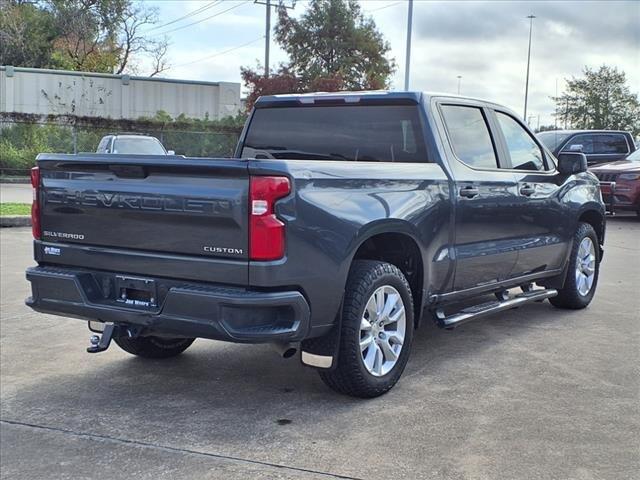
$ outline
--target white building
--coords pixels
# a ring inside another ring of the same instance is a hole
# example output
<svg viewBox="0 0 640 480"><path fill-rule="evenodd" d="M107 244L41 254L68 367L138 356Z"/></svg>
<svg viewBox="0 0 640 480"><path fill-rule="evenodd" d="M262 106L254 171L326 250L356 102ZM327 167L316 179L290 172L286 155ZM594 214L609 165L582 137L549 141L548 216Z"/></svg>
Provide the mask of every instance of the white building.
<svg viewBox="0 0 640 480"><path fill-rule="evenodd" d="M208 115L209 119L218 119L239 113L241 107L239 83L225 82L208 82L69 71L0 66L0 112L12 112L41 115L70 115L119 119L135 119L152 116L162 109L174 118L182 114L188 117L204 119Z"/></svg>

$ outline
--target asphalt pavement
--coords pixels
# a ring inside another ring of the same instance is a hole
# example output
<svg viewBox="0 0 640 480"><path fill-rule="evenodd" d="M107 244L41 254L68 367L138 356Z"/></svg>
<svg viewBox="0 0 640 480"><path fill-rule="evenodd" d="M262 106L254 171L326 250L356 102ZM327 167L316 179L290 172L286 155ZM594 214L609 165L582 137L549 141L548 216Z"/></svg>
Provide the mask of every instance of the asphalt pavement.
<svg viewBox="0 0 640 480"><path fill-rule="evenodd" d="M0 473L6 479L333 479L637 479L640 464L640 222L631 216L609 220L606 252L596 298L588 309L581 311L556 310L547 302L526 306L449 331L439 330L426 321L415 337L412 356L401 380L390 393L367 402L339 395L325 388L315 372L293 359L281 359L267 346L238 345L199 340L180 357L161 361L137 359L114 347L99 355L86 354L90 334L81 320L36 314L23 305L29 290L23 270L33 263L30 229L1 229L0 342Z"/></svg>

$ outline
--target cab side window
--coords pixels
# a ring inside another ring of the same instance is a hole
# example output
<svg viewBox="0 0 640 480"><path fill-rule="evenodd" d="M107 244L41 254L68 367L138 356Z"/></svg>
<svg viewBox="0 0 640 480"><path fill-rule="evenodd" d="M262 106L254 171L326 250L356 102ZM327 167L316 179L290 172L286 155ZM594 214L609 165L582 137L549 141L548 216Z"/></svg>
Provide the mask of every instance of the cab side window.
<svg viewBox="0 0 640 480"><path fill-rule="evenodd" d="M594 154L594 142L593 135L581 134L582 135L577 135L568 141L562 149L562 152L576 151L580 151L585 154Z"/></svg>
<svg viewBox="0 0 640 480"><path fill-rule="evenodd" d="M594 154L625 154L629 153L629 148L626 140L624 136L620 134L599 134L595 136Z"/></svg>
<svg viewBox="0 0 640 480"><path fill-rule="evenodd" d="M511 161L511 168L516 170L537 171L541 171L545 170L545 166L544 157L541 149L526 129L517 121L512 117L501 112L496 112L497 119L504 136Z"/></svg>
<svg viewBox="0 0 640 480"><path fill-rule="evenodd" d="M443 105L441 108L451 145L457 157L464 163L470 167L484 169L497 169L497 158L487 123L481 109L476 107L453 105Z"/></svg>

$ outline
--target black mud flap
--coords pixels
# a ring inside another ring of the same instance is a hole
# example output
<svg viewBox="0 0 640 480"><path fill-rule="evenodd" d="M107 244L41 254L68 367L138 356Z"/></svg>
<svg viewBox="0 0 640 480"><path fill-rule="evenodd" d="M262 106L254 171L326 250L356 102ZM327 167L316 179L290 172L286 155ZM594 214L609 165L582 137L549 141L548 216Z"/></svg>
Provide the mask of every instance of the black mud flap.
<svg viewBox="0 0 640 480"><path fill-rule="evenodd" d="M340 322L338 321L332 328L329 333L323 336L301 341L301 360L303 364L312 367L325 370L331 370L335 368L337 364L340 341Z"/></svg>
<svg viewBox="0 0 640 480"><path fill-rule="evenodd" d="M335 369L337 365L340 346L341 332L342 314L344 295L341 302L339 312L332 328L326 335L301 341L301 360L303 364L315 368L325 370L331 370Z"/></svg>

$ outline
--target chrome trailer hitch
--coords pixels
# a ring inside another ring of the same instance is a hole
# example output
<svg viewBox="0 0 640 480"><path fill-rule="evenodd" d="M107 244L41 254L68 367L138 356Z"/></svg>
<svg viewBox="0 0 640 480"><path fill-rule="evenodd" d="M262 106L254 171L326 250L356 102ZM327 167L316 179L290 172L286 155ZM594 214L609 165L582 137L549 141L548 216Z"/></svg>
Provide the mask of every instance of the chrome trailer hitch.
<svg viewBox="0 0 640 480"><path fill-rule="evenodd" d="M104 351L108 349L110 345L112 339L118 328L115 324L111 323L105 323L104 328L100 335L95 334L90 337L90 346L86 348L88 353L99 353Z"/></svg>

